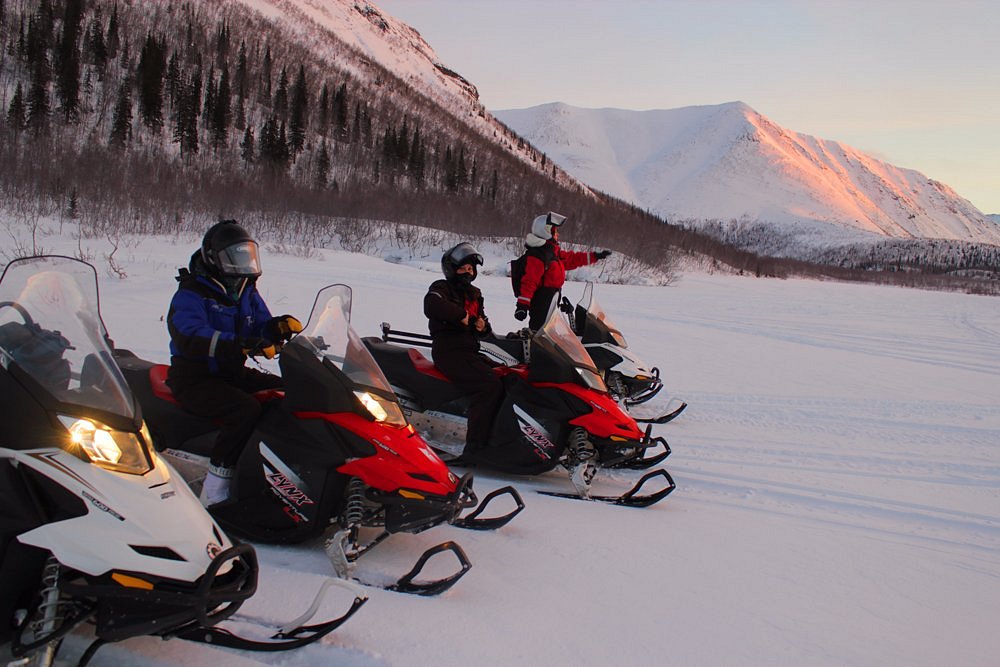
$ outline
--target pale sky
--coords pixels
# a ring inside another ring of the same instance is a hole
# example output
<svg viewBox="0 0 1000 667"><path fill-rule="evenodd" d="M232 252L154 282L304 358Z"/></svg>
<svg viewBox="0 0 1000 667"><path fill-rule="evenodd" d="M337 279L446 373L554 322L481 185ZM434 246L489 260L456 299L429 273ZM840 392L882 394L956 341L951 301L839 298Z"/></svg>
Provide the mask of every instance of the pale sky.
<svg viewBox="0 0 1000 667"><path fill-rule="evenodd" d="M519 0L373 0L381 9L416 28L446 64L476 85L488 110L523 108L556 101L587 108L664 109L741 100L786 129L848 144L898 166L915 169L948 185L985 213L1000 213L1000 0Z"/></svg>

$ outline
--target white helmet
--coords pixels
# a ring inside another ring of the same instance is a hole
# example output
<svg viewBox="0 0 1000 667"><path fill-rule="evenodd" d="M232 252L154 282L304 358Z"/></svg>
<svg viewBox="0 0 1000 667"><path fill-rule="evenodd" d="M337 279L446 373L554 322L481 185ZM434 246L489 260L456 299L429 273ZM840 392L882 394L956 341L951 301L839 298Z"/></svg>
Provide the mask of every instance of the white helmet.
<svg viewBox="0 0 1000 667"><path fill-rule="evenodd" d="M531 233L540 238L546 240L552 238L552 229L562 225L566 217L557 213L551 212L537 216L532 222Z"/></svg>

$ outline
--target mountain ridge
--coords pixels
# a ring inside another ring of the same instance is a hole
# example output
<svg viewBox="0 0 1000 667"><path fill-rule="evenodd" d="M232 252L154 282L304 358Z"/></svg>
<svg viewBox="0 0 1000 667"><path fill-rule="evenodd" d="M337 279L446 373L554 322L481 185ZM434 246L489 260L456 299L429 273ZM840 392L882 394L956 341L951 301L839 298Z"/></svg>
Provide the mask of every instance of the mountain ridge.
<svg viewBox="0 0 1000 667"><path fill-rule="evenodd" d="M674 221L741 220L751 223L770 223L787 230L812 234L819 243L823 237L877 240L883 238L939 238L1000 244L1000 229L950 187L917 171L889 164L843 143L786 130L740 101L642 112L611 108L583 109L557 102L524 109L494 111L494 115L586 184Z"/></svg>

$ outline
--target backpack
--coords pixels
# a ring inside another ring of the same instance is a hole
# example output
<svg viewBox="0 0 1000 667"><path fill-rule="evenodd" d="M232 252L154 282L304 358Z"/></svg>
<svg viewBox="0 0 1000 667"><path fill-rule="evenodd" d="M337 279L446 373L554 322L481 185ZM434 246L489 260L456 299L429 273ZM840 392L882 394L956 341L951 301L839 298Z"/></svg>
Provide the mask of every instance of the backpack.
<svg viewBox="0 0 1000 667"><path fill-rule="evenodd" d="M513 292L515 297L518 297L520 292L520 285L524 275L526 265L527 253L525 253L510 262L510 275Z"/></svg>
<svg viewBox="0 0 1000 667"><path fill-rule="evenodd" d="M512 288L515 297L520 297L521 283L526 269L527 257L530 255L534 256L543 262L544 266L544 270L548 270L550 264L555 260L555 256L548 246L544 246L540 248L529 247L520 257L510 261L510 273Z"/></svg>

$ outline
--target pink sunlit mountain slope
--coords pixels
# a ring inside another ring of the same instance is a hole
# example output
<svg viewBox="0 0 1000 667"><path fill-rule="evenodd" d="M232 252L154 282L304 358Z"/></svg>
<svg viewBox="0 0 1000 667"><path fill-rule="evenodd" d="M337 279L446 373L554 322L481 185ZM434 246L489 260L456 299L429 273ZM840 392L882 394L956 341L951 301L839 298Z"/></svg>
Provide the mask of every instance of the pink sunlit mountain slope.
<svg viewBox="0 0 1000 667"><path fill-rule="evenodd" d="M774 224L789 232L808 232L822 242L863 238L938 238L1000 244L1000 228L949 187L918 172L885 163L845 144L801 134L782 128L740 101L718 105L647 111L575 108L558 102L520 110L495 111L495 115L583 183L676 221L736 220Z"/></svg>

